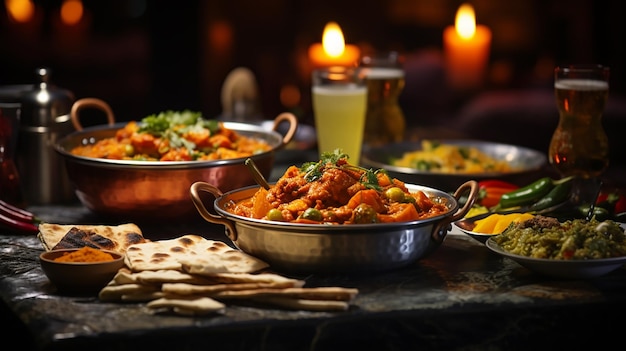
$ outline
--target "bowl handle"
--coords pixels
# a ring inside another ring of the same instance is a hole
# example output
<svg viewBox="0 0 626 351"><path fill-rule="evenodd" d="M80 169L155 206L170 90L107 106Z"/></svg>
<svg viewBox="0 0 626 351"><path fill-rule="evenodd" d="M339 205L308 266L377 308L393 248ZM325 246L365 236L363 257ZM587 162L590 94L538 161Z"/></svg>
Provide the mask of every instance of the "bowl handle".
<svg viewBox="0 0 626 351"><path fill-rule="evenodd" d="M202 217L209 222L226 226L226 235L234 242L236 242L238 236L233 222L230 220L221 216L215 215L209 212L203 202L200 196L200 192L203 191L211 193L217 198L223 195L221 191L217 187L205 182L198 181L191 185L190 190L192 200L196 208Z"/></svg>
<svg viewBox="0 0 626 351"><path fill-rule="evenodd" d="M76 130L79 131L83 129L79 119L79 111L84 108L94 108L102 110L106 114L107 120L109 125L113 125L115 121L114 115L111 108L107 103L100 99L94 98L84 98L80 99L73 103L70 116L73 125Z"/></svg>
<svg viewBox="0 0 626 351"><path fill-rule="evenodd" d="M287 145L294 137L297 130L298 124L297 118L294 114L287 112L283 112L277 116L274 120L273 131L277 131L277 129L281 122L285 121L289 122L289 128L283 138L283 146Z"/></svg>
<svg viewBox="0 0 626 351"><path fill-rule="evenodd" d="M441 243L449 229L451 223L463 218L467 214L474 204L478 196L479 192L478 182L474 180L469 180L461 185L454 193L454 198L459 201L469 188L469 194L465 203L462 207L458 209L455 213L436 224L432 233L432 237L436 242Z"/></svg>

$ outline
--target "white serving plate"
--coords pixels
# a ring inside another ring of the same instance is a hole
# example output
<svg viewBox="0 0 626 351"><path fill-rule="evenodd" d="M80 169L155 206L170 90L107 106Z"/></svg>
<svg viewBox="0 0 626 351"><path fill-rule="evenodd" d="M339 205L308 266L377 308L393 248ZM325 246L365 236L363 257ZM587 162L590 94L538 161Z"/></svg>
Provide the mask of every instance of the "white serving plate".
<svg viewBox="0 0 626 351"><path fill-rule="evenodd" d="M510 253L500 247L493 238L488 238L485 243L488 249L502 256L513 260L524 267L536 273L559 278L576 279L586 279L599 277L622 267L626 262L626 256L612 258L581 260L562 260L534 258Z"/></svg>

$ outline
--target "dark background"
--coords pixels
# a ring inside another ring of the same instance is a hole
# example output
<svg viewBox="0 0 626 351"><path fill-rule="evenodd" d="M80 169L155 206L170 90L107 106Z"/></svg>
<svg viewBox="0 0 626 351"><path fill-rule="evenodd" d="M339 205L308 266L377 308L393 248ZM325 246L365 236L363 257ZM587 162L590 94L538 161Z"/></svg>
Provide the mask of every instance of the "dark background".
<svg viewBox="0 0 626 351"><path fill-rule="evenodd" d="M300 1L276 0L144 1L135 0L83 1L88 23L72 29L60 28L57 18L61 0L37 1L39 23L19 26L9 22L2 6L0 29L0 85L30 83L34 78L34 68L41 66L51 67L55 84L72 91L78 97L98 97L110 103L119 119L136 118L165 109L196 109L212 116L221 113L219 96L222 82L230 70L239 66L249 67L256 75L261 89L263 113L272 117L286 108L279 101L280 86L292 83L301 89L303 110L308 109L306 50L311 43L320 42L324 24L334 19L341 26L347 43L359 45L365 50L397 50L409 55L431 50L441 50L443 29L454 22L455 13L461 2L448 0ZM551 67L558 63L591 62L612 66L612 92L622 92L624 88L625 4L621 1L561 0L556 1L499 0L473 0L478 23L488 25L493 31L491 62L494 76L491 86L512 88L534 84L551 84Z"/></svg>
<svg viewBox="0 0 626 351"><path fill-rule="evenodd" d="M410 127L440 126L457 130L472 137L514 143L545 151L559 117L551 99L554 65L569 63L600 63L611 67L611 90L606 120L614 161L625 161L622 155L626 105L621 98L626 89L625 24L626 2L615 0L600 1L584 0L478 0L469 2L474 6L478 23L489 27L493 34L488 75L484 86L478 90L459 94L446 86L442 63L442 36L444 28L454 24L454 18L461 1L443 0L314 0L217 0L203 1L83 0L86 15L78 25L70 27L59 24L60 0L34 0L37 7L36 19L26 25L8 21L4 4L0 10L0 85L34 83L34 68L45 66L52 70L51 80L57 85L73 92L76 98L97 97L110 103L118 121L137 119L165 110L197 109L210 118L221 115L220 93L223 81L232 69L245 66L253 71L258 82L263 116L269 120L285 110L295 111L303 123L312 123L310 104L310 64L306 51L312 43L320 42L324 25L335 20L342 28L346 43L357 45L365 52L397 50L404 56L408 82L400 100ZM284 86L296 88L300 95L295 106L281 101L280 92Z"/></svg>

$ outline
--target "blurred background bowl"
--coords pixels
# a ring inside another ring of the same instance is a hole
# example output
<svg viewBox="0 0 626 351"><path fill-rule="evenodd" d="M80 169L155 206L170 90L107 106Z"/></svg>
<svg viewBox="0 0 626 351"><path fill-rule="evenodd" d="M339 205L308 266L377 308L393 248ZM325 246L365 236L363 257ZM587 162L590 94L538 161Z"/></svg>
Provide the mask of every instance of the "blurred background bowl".
<svg viewBox="0 0 626 351"><path fill-rule="evenodd" d="M57 288L59 292L70 294L96 294L106 285L111 281L120 268L124 267L124 255L118 252L107 250L100 250L111 255L115 258L111 261L91 262L58 262L53 260L65 254L80 250L79 248L68 249L56 250L43 252L40 256L40 264L45 274L53 285Z"/></svg>
<svg viewBox="0 0 626 351"><path fill-rule="evenodd" d="M400 158L406 153L423 149L420 142L401 142L372 147L364 147L361 164L366 167L378 169L384 169L393 177L408 183L428 186L446 191L452 191L468 180L501 179L522 186L534 180L544 171L547 164L547 156L539 151L524 147L500 143L476 140L454 139L442 139L440 140L432 140L445 144L469 147L473 147L497 160L504 160L517 170L509 172L461 173L457 174L425 171L411 168L394 166L393 161Z"/></svg>

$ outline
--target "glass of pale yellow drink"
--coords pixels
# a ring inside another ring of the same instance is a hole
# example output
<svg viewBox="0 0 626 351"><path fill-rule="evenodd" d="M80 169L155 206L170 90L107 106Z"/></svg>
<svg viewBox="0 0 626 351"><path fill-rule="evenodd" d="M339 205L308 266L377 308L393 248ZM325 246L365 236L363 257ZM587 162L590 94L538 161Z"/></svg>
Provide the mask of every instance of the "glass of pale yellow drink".
<svg viewBox="0 0 626 351"><path fill-rule="evenodd" d="M319 153L332 152L337 149L348 155L350 163L358 165L360 161L367 106L367 88L360 69L351 67L341 67L340 66L315 69L312 74L312 101Z"/></svg>

